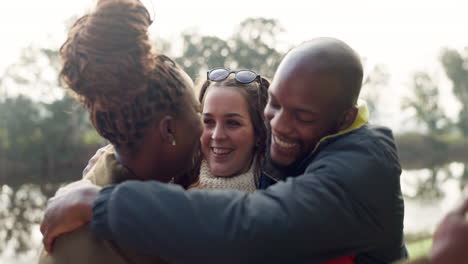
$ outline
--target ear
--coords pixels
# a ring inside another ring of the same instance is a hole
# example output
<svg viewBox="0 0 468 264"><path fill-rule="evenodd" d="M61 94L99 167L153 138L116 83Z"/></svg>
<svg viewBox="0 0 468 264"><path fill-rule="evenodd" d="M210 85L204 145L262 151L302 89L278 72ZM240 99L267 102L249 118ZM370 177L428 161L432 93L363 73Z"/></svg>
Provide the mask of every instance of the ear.
<svg viewBox="0 0 468 264"><path fill-rule="evenodd" d="M358 112L358 108L355 106L353 106L345 111L343 114L341 122L340 122L338 131L341 131L346 129L350 127L353 123L357 116Z"/></svg>
<svg viewBox="0 0 468 264"><path fill-rule="evenodd" d="M173 142L175 142L175 129L176 125L175 124L175 120L172 116L168 115L167 115L163 117L162 117L159 123L159 130L162 140L163 143L167 143L168 144L173 145Z"/></svg>

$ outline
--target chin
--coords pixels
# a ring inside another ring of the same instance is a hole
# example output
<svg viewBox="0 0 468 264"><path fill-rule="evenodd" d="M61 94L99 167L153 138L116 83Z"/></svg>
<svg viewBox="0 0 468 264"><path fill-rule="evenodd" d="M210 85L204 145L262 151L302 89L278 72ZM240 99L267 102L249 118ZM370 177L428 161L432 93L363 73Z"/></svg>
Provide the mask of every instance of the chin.
<svg viewBox="0 0 468 264"><path fill-rule="evenodd" d="M270 161L276 166L281 167L287 167L294 163L295 159L292 159L295 157L286 157L282 155L274 154L274 151L272 151L269 156L270 157Z"/></svg>
<svg viewBox="0 0 468 264"><path fill-rule="evenodd" d="M280 159L276 159L272 157L270 157L270 161L272 165L273 164L275 167L282 168L286 168L292 164L294 162L283 161L285 160Z"/></svg>

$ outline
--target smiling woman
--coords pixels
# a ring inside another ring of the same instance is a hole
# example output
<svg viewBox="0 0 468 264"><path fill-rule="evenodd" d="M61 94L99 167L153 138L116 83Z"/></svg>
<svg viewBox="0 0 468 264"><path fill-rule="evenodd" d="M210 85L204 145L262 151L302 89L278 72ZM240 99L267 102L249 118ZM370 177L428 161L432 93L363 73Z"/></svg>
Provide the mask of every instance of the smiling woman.
<svg viewBox="0 0 468 264"><path fill-rule="evenodd" d="M199 187L203 188L226 189L235 189L243 191L253 192L256 188L265 155L267 135L267 125L264 120L263 113L267 100L267 92L269 85L269 81L252 71L244 70L235 72L225 69L214 69L208 72L207 80L202 83L199 98L203 106L202 110L204 129L201 137L202 151L204 158L201 166Z"/></svg>

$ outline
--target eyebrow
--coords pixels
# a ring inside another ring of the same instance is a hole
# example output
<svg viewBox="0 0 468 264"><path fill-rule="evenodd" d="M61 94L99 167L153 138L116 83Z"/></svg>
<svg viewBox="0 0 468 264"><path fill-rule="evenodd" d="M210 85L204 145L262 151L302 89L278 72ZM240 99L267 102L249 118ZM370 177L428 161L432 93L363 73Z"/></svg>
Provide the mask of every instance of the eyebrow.
<svg viewBox="0 0 468 264"><path fill-rule="evenodd" d="M232 118L233 117L239 117L243 119L246 118L240 114L236 113L227 113L229 114L225 114L224 117ZM210 113L203 113L203 116L214 116Z"/></svg>
<svg viewBox="0 0 468 264"><path fill-rule="evenodd" d="M298 112L302 113L318 115L319 113L315 111L307 109L301 108L294 108L292 109L294 112ZM270 92L272 91L268 91L268 93L269 97L274 98L272 99L277 100L275 96Z"/></svg>

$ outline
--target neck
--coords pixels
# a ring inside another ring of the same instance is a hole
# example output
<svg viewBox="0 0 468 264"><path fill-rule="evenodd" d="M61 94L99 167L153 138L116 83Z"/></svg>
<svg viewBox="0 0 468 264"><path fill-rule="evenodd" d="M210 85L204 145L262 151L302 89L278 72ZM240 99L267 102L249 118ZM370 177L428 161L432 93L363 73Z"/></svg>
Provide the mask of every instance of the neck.
<svg viewBox="0 0 468 264"><path fill-rule="evenodd" d="M123 155L117 152L115 154L116 160L124 166L130 171L132 172L136 180L140 180L144 181L149 180L157 180L163 182L169 182L170 178L169 177L165 177L164 173L158 173L163 171L158 169L158 164L154 159L150 159L149 155L143 155L139 153L134 157L130 157L130 155Z"/></svg>

